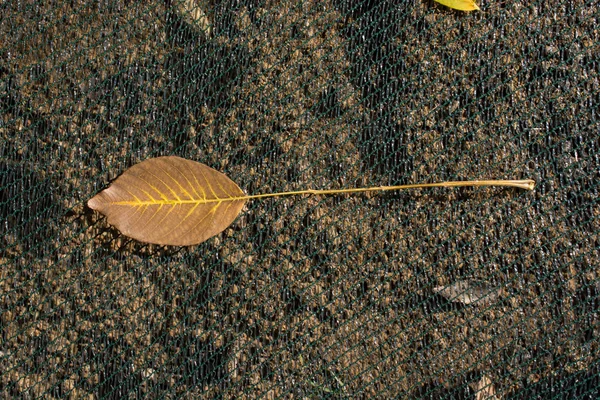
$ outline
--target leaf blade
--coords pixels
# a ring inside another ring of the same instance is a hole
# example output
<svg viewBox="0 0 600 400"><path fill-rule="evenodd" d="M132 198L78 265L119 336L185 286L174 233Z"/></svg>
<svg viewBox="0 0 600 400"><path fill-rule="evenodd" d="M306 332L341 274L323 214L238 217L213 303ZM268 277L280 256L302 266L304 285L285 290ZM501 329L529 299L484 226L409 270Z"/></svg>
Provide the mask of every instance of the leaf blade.
<svg viewBox="0 0 600 400"><path fill-rule="evenodd" d="M434 0L441 4L450 8L462 11L475 11L481 9L477 5L474 0Z"/></svg>
<svg viewBox="0 0 600 400"><path fill-rule="evenodd" d="M221 232L229 226L240 213L247 199L243 191L225 175L203 164L174 156L149 159L133 166L127 170L112 183L110 187L99 193L88 201L88 206L107 216L108 222L116 227L124 234L142 242L181 246L198 244ZM223 202L228 203L228 207L220 207Z"/></svg>

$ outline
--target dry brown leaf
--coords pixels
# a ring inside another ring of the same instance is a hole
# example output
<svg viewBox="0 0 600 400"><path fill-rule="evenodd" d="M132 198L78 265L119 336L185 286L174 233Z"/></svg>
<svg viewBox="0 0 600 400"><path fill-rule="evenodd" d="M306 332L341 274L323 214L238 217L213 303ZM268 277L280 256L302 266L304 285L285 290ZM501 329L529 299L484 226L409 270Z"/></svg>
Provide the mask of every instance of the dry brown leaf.
<svg viewBox="0 0 600 400"><path fill-rule="evenodd" d="M200 243L219 233L229 226L238 215L246 201L246 197L243 191L225 175L203 164L178 157L170 156L150 159L135 165L126 171L107 188L88 201L89 207L100 212L108 217L108 222L116 227L124 234L140 241L157 244L182 246Z"/></svg>
<svg viewBox="0 0 600 400"><path fill-rule="evenodd" d="M246 195L236 184L223 174L203 164L173 156L168 156L146 160L128 169L107 188L88 201L89 207L100 212L108 217L108 222L116 227L124 234L140 241L157 244L182 246L198 244L219 233L229 226L241 211L246 200L267 197L312 194L335 194L422 188L474 186L505 186L532 190L535 183L531 180L489 180L448 182L346 189L336 190L305 190L289 192Z"/></svg>

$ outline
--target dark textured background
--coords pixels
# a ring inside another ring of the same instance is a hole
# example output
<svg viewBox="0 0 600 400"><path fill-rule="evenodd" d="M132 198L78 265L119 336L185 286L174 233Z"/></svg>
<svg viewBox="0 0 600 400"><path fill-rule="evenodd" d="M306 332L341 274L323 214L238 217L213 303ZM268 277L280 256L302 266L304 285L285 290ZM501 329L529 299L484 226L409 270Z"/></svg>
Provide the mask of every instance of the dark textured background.
<svg viewBox="0 0 600 400"><path fill-rule="evenodd" d="M6 1L0 5L0 397L140 398L144 397L267 398L475 398L482 387L497 398L597 398L600 390L599 250L600 106L600 14L597 1L481 1L482 12L458 13L428 0L398 2L342 1L306 2L198 1L205 15L197 22L178 11L177 3L111 1L61 2ZM122 236L84 203L132 164L157 155L176 155L203 162L227 174L248 193L491 178L533 178L539 183L533 193L512 189L443 189L333 197L301 197L253 201L227 231L200 245L183 249L145 245ZM498 295L492 301L475 305L449 301L433 289L466 280L481 283Z"/></svg>

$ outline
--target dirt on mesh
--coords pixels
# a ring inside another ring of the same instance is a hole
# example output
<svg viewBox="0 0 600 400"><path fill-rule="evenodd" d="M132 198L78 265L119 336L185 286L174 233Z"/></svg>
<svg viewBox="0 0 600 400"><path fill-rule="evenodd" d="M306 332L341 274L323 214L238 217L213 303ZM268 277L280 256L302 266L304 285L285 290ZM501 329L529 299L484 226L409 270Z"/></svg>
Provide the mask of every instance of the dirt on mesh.
<svg viewBox="0 0 600 400"><path fill-rule="evenodd" d="M4 397L67 397L308 398L471 397L484 386L503 397L526 397L561 389L567 395L582 380L597 388L599 320L597 163L599 122L592 110L600 82L594 54L600 40L597 9L580 2L505 4L483 13L456 13L430 1L402 5L347 2L222 4L197 1L204 9L201 31L163 1L141 7L124 3L18 4L0 24L0 124L2 244L0 248L0 394ZM141 244L124 237L83 204L134 162L167 153L197 160L226 173L248 193L487 178L533 178L539 183L534 193L505 189L446 189L350 196L286 198L252 202L227 231L196 247L174 248ZM466 279L478 279L501 293L492 304L468 305L446 299L432 289Z"/></svg>

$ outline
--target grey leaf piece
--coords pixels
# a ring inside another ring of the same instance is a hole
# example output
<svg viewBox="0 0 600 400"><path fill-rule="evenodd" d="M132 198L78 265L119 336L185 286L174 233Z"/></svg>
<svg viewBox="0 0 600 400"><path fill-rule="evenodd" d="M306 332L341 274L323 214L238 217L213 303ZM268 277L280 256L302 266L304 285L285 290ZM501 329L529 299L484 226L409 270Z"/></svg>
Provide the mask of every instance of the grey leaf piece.
<svg viewBox="0 0 600 400"><path fill-rule="evenodd" d="M459 302L467 305L474 304L482 306L491 304L497 299L501 292L500 288L491 287L485 282L478 280L459 280L447 286L440 286L433 288L434 293L439 294L448 300L454 302Z"/></svg>

